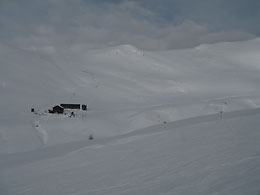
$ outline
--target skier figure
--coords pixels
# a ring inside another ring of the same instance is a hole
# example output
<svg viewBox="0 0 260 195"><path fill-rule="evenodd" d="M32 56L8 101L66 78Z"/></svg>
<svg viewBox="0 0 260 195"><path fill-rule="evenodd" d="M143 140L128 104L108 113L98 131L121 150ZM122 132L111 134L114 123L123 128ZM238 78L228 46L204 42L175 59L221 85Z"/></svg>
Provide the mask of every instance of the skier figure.
<svg viewBox="0 0 260 195"><path fill-rule="evenodd" d="M75 113L73 112L72 111L70 117L75 117Z"/></svg>

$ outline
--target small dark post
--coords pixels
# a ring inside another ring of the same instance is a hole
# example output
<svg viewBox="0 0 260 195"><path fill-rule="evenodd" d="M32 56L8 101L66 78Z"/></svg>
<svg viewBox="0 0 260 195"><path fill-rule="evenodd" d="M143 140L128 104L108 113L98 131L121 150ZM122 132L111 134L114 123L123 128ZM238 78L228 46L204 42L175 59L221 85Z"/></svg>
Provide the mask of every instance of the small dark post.
<svg viewBox="0 0 260 195"><path fill-rule="evenodd" d="M94 138L92 134L89 135L89 140L93 140Z"/></svg>
<svg viewBox="0 0 260 195"><path fill-rule="evenodd" d="M35 111L34 108L31 108L31 112L34 112Z"/></svg>
<svg viewBox="0 0 260 195"><path fill-rule="evenodd" d="M221 109L220 113L220 117L224 116L223 115L223 111Z"/></svg>
<svg viewBox="0 0 260 195"><path fill-rule="evenodd" d="M87 110L87 105L82 104L82 110Z"/></svg>

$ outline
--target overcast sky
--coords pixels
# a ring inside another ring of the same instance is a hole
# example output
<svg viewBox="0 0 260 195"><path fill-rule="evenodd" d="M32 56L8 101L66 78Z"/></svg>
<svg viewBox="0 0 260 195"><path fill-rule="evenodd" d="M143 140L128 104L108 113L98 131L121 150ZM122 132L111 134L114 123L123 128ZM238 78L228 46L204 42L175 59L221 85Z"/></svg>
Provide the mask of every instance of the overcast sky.
<svg viewBox="0 0 260 195"><path fill-rule="evenodd" d="M224 41L233 41L244 40L256 37L260 35L260 0L0 0L0 41L6 42L30 49L41 49L47 52L54 52L61 48L82 49L101 48L123 44L131 44L141 49L150 50L161 50L193 47L205 43L212 43Z"/></svg>

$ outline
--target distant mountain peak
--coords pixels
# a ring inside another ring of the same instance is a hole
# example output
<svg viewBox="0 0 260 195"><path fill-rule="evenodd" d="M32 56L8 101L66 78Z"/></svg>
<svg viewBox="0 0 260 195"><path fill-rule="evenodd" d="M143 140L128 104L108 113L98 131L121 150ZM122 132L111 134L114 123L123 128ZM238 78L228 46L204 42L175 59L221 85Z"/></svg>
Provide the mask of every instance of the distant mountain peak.
<svg viewBox="0 0 260 195"><path fill-rule="evenodd" d="M117 56L135 55L140 56L144 56L144 52L141 50L132 45L126 44L117 46L109 48L108 48L107 52L110 54Z"/></svg>

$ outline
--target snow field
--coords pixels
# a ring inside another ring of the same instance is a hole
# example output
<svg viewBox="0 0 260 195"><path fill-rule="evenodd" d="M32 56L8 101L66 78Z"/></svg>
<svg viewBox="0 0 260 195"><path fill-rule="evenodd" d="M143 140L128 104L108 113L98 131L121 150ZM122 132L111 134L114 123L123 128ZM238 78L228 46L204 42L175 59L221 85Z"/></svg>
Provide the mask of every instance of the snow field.
<svg viewBox="0 0 260 195"><path fill-rule="evenodd" d="M259 124L260 87L259 64L260 38L250 41L209 45L203 45L193 49L158 52L142 51L130 45L126 45L94 51L81 51L73 52L68 49L58 53L46 54L33 52L0 43L0 195L21 194L27 195L42 194L64 194L68 195L101 194L126 194L230 194L259 194L260 173L259 166L260 161ZM75 103L88 104L89 110L85 112L76 111L76 117L70 118L66 115L52 115L44 112L61 103ZM34 108L38 114L30 113L30 108ZM94 140L88 140L90 134L94 135Z"/></svg>

